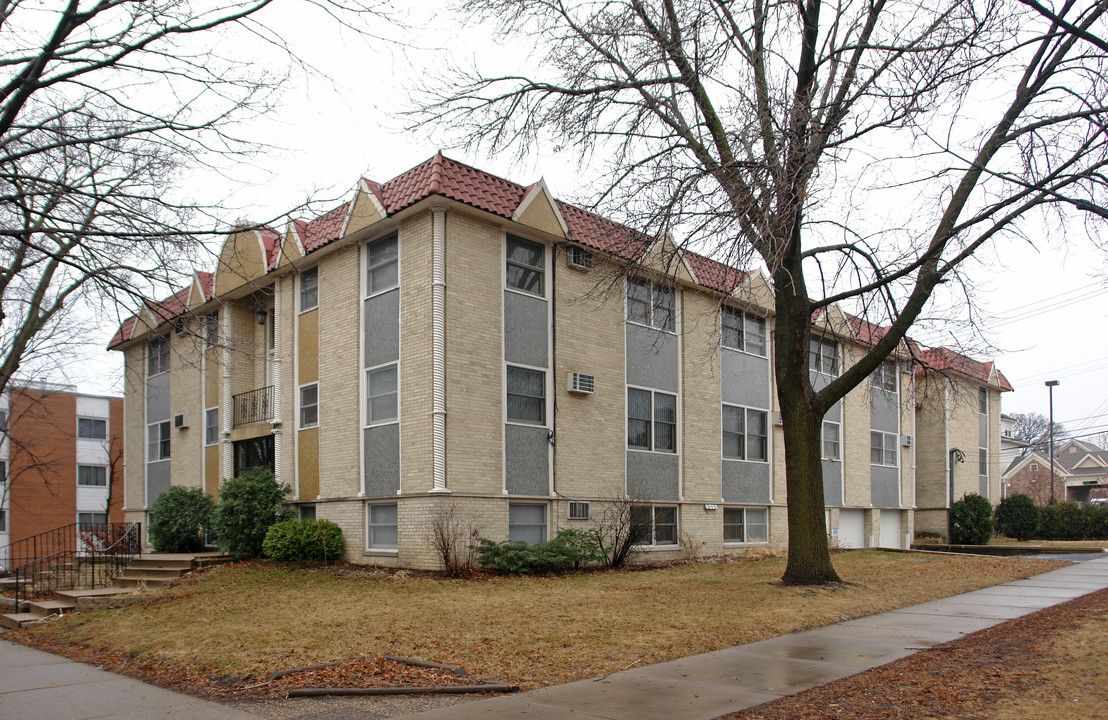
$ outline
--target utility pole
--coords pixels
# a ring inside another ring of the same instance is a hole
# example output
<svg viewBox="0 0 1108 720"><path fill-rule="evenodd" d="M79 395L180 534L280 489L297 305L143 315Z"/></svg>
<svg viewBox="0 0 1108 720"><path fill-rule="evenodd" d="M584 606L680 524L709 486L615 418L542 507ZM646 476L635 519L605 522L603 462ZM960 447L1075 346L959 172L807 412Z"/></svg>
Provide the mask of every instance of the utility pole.
<svg viewBox="0 0 1108 720"><path fill-rule="evenodd" d="M1054 432L1053 409L1053 389L1061 383L1057 380L1047 380L1044 385L1048 387L1049 401L1049 454L1051 485L1051 504L1055 504L1055 478L1054 455Z"/></svg>

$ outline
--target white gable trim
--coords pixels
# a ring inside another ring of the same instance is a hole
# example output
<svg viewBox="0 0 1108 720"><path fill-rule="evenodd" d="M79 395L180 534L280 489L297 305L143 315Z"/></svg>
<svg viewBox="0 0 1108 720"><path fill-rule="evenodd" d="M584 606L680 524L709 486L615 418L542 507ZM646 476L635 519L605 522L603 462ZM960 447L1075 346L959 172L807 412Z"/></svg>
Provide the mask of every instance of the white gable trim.
<svg viewBox="0 0 1108 720"><path fill-rule="evenodd" d="M516 222L519 222L522 216L532 203L540 194L544 193L553 212L564 235L569 239L569 229L567 224L558 207L554 197L543 178L541 178L530 187L517 207L513 212L511 219Z"/></svg>

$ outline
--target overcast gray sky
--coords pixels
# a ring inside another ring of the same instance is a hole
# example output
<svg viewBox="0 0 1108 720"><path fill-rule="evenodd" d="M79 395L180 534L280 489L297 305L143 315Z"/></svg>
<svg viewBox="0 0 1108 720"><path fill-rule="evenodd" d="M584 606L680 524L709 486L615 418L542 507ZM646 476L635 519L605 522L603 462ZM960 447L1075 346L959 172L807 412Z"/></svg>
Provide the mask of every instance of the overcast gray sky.
<svg viewBox="0 0 1108 720"><path fill-rule="evenodd" d="M405 30L380 26L381 35L397 40L395 44L343 31L289 3L268 9L261 19L286 38L293 50L322 73L314 78L295 73L285 92L282 110L252 124L249 132L275 147L251 167L236 167L234 173L245 185L206 176L193 178L194 188L227 195L228 203L241 209L238 216L259 220L301 203L306 196L345 198L362 175L382 182L433 156L438 138L401 131L403 121L394 116L413 88L441 72L448 63L517 66L530 60L520 46L503 47L489 27L461 26L442 0L421 0L406 7ZM1046 379L1058 379L1062 384L1055 389L1055 419L1082 433L1108 430L1108 259L1094 249L1081 226L1069 228L1067 244L1060 243L1058 228L1045 228L1033 240L1038 247L1009 241L980 256L969 277L981 294L990 332L987 337L999 350L993 359L1017 389L1004 397L1004 412L1047 412ZM543 176L555 194L565 198L575 193L582 174L570 152L536 147L533 159L517 164L508 157L479 157L448 149L446 154L525 185ZM72 370L70 380L89 392L121 392L120 354L97 350ZM106 319L96 344L102 349L114 330L115 318ZM252 58L267 57L268 49L243 45Z"/></svg>

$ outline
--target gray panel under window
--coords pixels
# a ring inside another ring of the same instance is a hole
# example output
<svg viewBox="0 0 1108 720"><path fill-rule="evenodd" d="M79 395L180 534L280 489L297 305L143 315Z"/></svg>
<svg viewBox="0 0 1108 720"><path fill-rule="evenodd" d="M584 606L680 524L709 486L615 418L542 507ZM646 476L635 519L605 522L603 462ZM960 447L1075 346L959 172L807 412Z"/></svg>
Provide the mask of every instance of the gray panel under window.
<svg viewBox="0 0 1108 720"><path fill-rule="evenodd" d="M766 408L770 407L769 388L769 369L767 359L731 350L725 348L721 352L722 400L726 403L758 408Z"/></svg>
<svg viewBox="0 0 1108 720"><path fill-rule="evenodd" d="M722 499L726 502L732 502L756 504L768 504L770 500L769 477L769 464L729 460L724 459L722 463Z"/></svg>
<svg viewBox="0 0 1108 720"><path fill-rule="evenodd" d="M171 461L168 460L146 463L147 503L147 507L152 507L160 495L170 487L171 469Z"/></svg>
<svg viewBox="0 0 1108 720"><path fill-rule="evenodd" d="M627 492L629 497L638 500L674 501L678 500L679 482L679 457L674 454L628 451L627 456Z"/></svg>
<svg viewBox="0 0 1108 720"><path fill-rule="evenodd" d="M531 427L512 425L505 425L505 475L506 489L509 494L543 496L549 495L549 453L548 430L543 427Z"/></svg>
<svg viewBox="0 0 1108 720"><path fill-rule="evenodd" d="M824 491L824 504L827 506L841 506L843 503L842 488L842 463L838 461L822 460Z"/></svg>
<svg viewBox="0 0 1108 720"><path fill-rule="evenodd" d="M899 469L894 467L871 466L871 505L875 507L888 508L899 507Z"/></svg>
<svg viewBox="0 0 1108 720"><path fill-rule="evenodd" d="M633 324L626 323L626 364L627 384L654 388L674 393L678 391L678 343L676 335Z"/></svg>
<svg viewBox="0 0 1108 720"><path fill-rule="evenodd" d="M366 368L398 360L399 338L399 289L371 297L365 301L365 347L364 354Z"/></svg>
<svg viewBox="0 0 1108 720"><path fill-rule="evenodd" d="M399 424L388 424L364 429L365 475L365 493L368 497L393 495L399 491Z"/></svg>
<svg viewBox="0 0 1108 720"><path fill-rule="evenodd" d="M548 336L547 303L544 299L505 291L504 296L504 345L505 361L537 367L547 367Z"/></svg>
<svg viewBox="0 0 1108 720"><path fill-rule="evenodd" d="M170 373L163 373L146 379L146 422L150 423L170 419Z"/></svg>
<svg viewBox="0 0 1108 720"><path fill-rule="evenodd" d="M871 428L897 434L899 427L899 410L898 395L881 389L871 388Z"/></svg>

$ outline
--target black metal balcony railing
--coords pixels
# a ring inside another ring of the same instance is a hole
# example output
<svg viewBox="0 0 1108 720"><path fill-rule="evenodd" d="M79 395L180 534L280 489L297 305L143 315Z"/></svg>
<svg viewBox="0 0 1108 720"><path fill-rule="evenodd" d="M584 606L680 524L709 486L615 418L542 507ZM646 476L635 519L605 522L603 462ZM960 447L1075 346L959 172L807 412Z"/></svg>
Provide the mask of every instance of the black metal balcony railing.
<svg viewBox="0 0 1108 720"><path fill-rule="evenodd" d="M274 414L273 409L273 386L267 386L232 396L233 412L233 427L266 420L272 419Z"/></svg>

